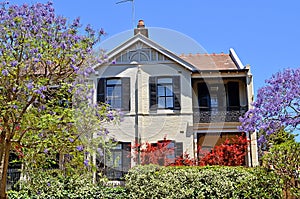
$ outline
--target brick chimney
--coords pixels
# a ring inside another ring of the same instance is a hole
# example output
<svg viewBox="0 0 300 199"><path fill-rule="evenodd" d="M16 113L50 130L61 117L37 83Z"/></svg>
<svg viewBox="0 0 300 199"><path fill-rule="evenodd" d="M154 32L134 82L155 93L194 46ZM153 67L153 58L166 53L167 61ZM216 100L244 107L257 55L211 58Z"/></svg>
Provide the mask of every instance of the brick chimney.
<svg viewBox="0 0 300 199"><path fill-rule="evenodd" d="M138 34L139 33L148 38L148 29L146 28L145 27L144 21L143 20L139 20L138 23L137 28L134 29L134 35Z"/></svg>

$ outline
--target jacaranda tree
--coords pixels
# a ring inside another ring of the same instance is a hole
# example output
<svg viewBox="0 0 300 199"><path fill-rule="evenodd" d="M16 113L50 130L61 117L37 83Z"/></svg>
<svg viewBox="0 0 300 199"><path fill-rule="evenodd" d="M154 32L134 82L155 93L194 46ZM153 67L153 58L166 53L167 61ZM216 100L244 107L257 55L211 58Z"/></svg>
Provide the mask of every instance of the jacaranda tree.
<svg viewBox="0 0 300 199"><path fill-rule="evenodd" d="M49 93L53 92L53 88L58 87L61 89L60 85L68 84L74 80L78 73L85 74L92 72L92 67L84 67L86 58L91 56L92 48L97 42L103 32L96 33L90 26L86 26L84 34L80 34L81 29L79 18L69 23L67 19L61 16L57 16L51 3L44 4L38 3L31 5L13 5L3 2L0 9L0 118L0 198L5 198L6 182L9 158L12 147L21 152L20 147L23 145L22 140L28 133L32 139L32 144L41 139L47 139L47 132L64 132L70 142L74 142L77 138L74 134L66 133L72 120L67 119L67 114L56 112L52 106L46 103L53 103L53 99L49 99ZM51 153L50 146L46 142L43 149L45 154ZM59 140L60 136L55 137L55 134L51 134L53 141L65 142L67 140ZM72 87L65 86L68 91L72 92ZM45 122L35 123L39 118ZM44 110L48 108L48 112ZM40 113L43 115L36 115Z"/></svg>
<svg viewBox="0 0 300 199"><path fill-rule="evenodd" d="M256 131L259 132L260 136L258 140L259 143L263 143L266 141L266 137L283 128L288 131L291 132L299 127L300 123L300 68L295 69L286 69L273 75L270 79L266 80L267 85L258 90L258 92L256 100L253 104L253 108L248 111L244 116L245 117L240 118L241 124L240 129L245 132L252 132Z"/></svg>

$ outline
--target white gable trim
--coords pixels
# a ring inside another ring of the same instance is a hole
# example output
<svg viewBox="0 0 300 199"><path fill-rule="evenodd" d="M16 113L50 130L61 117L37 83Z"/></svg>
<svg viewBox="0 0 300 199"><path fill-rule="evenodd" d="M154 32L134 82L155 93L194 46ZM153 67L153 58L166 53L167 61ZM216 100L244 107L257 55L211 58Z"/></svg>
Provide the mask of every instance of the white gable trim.
<svg viewBox="0 0 300 199"><path fill-rule="evenodd" d="M108 58L106 59L110 60L114 57L128 48L134 44L138 42L141 42L167 57L172 60L179 64L185 68L190 71L193 71L197 69L191 64L185 61L170 51L162 47L153 41L139 33L138 34L131 38L107 53ZM97 64L92 68L96 69L98 67L102 65L103 64Z"/></svg>

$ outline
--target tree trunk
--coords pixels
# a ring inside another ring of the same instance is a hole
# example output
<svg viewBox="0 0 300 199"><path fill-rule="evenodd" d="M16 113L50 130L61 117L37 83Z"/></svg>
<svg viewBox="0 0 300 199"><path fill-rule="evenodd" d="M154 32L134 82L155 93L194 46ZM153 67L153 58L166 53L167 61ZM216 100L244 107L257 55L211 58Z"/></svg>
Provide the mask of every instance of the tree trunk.
<svg viewBox="0 0 300 199"><path fill-rule="evenodd" d="M11 142L6 140L5 139L1 145L1 150L0 150L2 154L0 158L1 162L0 167L0 199L5 199L7 198L6 191L7 175L9 160L9 156L10 152Z"/></svg>

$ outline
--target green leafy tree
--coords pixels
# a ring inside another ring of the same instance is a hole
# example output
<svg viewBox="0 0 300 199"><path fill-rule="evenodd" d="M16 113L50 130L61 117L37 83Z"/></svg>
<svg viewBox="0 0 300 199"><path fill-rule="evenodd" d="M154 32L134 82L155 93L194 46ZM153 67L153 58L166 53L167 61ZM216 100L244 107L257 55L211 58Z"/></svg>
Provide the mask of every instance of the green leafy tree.
<svg viewBox="0 0 300 199"><path fill-rule="evenodd" d="M36 154L38 159L45 155L54 155L58 150L67 151L80 141L78 137L81 133L76 132L71 124L74 122L72 109L62 109L70 93L80 92L80 88L75 90L76 84L71 84L79 74L86 76L94 70L88 65L95 62L91 56L92 48L98 41L103 31L96 33L89 25L85 29L86 34L81 36L79 18L70 23L64 17L55 15L54 9L51 2L44 4L38 3L31 5L12 5L2 2L0 11L0 124L0 198L5 198L7 172L10 154L13 148L22 156L26 151L29 159L30 152L33 162Z"/></svg>
<svg viewBox="0 0 300 199"><path fill-rule="evenodd" d="M293 140L290 140L274 145L270 148L269 152L264 155L263 158L264 165L269 167L274 170L280 175L284 182L285 188L285 197L287 198L300 197L299 184L300 180L299 176L300 168L300 143L298 143Z"/></svg>

